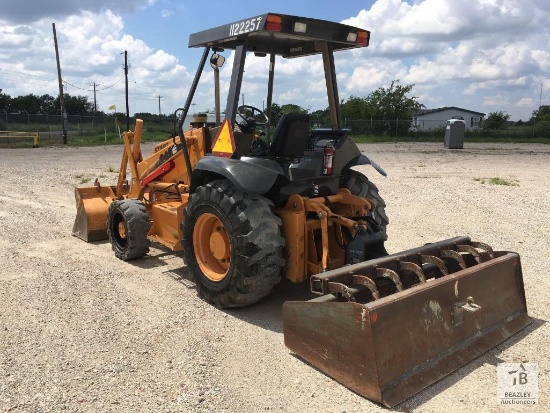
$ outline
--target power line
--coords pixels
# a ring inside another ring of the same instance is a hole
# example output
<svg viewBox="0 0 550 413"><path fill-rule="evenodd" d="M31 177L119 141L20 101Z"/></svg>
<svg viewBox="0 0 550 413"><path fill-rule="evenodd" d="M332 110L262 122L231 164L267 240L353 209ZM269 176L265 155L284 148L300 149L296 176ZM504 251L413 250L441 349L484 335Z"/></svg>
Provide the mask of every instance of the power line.
<svg viewBox="0 0 550 413"><path fill-rule="evenodd" d="M23 77L27 80L49 82L54 82L58 79L48 79L38 76L27 73L1 68L0 67L0 71L4 72L6 75L11 76ZM29 83L27 82L22 82L25 83Z"/></svg>
<svg viewBox="0 0 550 413"><path fill-rule="evenodd" d="M97 89L98 91L102 91L107 90L112 88L121 81L124 77L124 75L122 75L116 82L109 86L105 87L101 89Z"/></svg>
<svg viewBox="0 0 550 413"><path fill-rule="evenodd" d="M73 87L80 90L89 92L92 90L85 89L75 85L65 80L62 82L64 83L71 86L72 87Z"/></svg>

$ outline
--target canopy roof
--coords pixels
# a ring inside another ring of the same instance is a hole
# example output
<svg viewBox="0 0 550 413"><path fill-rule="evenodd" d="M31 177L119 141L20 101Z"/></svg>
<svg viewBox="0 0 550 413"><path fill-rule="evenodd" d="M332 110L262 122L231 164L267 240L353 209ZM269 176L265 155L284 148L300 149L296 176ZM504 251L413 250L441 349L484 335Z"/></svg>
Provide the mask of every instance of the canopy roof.
<svg viewBox="0 0 550 413"><path fill-rule="evenodd" d="M235 49L238 45L246 43L246 50L261 55L274 54L289 58L322 53L318 43L328 43L334 51L369 46L370 32L366 30L338 23L316 19L272 13L265 14L195 33L190 35L189 47L210 47L216 49Z"/></svg>

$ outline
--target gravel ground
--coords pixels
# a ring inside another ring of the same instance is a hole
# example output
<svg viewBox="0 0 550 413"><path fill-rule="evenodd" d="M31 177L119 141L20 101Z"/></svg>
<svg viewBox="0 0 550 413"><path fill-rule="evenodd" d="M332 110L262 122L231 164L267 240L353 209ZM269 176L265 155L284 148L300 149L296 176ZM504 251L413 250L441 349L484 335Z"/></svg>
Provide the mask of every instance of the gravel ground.
<svg viewBox="0 0 550 413"><path fill-rule="evenodd" d="M16 412L82 411L229 412L289 411L311 412L367 412L388 410L360 397L290 354L283 344L281 306L283 301L307 297L306 287L282 284L272 296L249 308L221 312L198 299L181 256L153 246L148 257L127 264L115 258L108 242L88 244L70 236L75 213L73 188L99 176L103 184L114 184L122 150L120 146L87 148L0 149L0 395L0 411ZM550 145L466 144L465 150L444 150L441 144L416 144L379 144L364 146L363 150L387 170L388 178L381 177L369 166L360 167L379 187L390 217L388 251L395 252L457 235L467 235L501 249L516 251L521 254L528 305L534 323L511 339L396 408L402 411L441 412L549 411L549 338L550 267L548 242L550 230L550 199L548 192ZM539 363L539 405L523 407L496 405L496 363L522 361ZM515 185L492 185L483 179L498 177ZM152 145L144 145L144 154L150 153Z"/></svg>

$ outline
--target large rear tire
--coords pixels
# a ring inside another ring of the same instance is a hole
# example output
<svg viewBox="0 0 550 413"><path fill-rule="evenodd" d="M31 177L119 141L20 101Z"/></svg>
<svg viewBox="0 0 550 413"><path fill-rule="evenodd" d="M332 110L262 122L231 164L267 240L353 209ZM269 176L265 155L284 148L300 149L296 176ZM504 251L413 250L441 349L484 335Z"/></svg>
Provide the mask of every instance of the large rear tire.
<svg viewBox="0 0 550 413"><path fill-rule="evenodd" d="M111 203L108 210L107 221L107 233L116 257L124 261L128 261L134 259L142 257L148 253L150 244L147 235L151 226L146 209L141 201L133 199L117 200Z"/></svg>
<svg viewBox="0 0 550 413"><path fill-rule="evenodd" d="M282 271L285 266L284 253L284 240L280 235L281 220L273 214L273 204L264 197L240 192L228 180L217 180L197 188L184 211L184 219L182 225L184 253L187 265L195 280L198 293L200 297L220 308L239 307L250 305L267 296L281 279Z"/></svg>
<svg viewBox="0 0 550 413"><path fill-rule="evenodd" d="M380 230L386 235L386 228L389 223L389 220L385 212L386 203L380 195L377 186L373 183L364 175L354 170L350 170L348 176L349 176L346 187L348 188L353 195L360 196L366 198L374 204L374 208L371 212L371 216L378 225Z"/></svg>

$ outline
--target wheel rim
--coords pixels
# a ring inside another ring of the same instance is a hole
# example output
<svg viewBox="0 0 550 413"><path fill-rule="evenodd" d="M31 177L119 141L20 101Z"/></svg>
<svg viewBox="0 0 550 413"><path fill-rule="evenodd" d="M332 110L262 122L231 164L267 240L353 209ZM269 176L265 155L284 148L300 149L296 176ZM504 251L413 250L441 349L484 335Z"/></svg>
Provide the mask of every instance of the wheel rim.
<svg viewBox="0 0 550 413"><path fill-rule="evenodd" d="M193 245L197 262L203 274L211 281L216 282L220 282L227 276L230 264L231 244L225 228L223 224L217 216L211 213L203 213L197 220L193 232Z"/></svg>
<svg viewBox="0 0 550 413"><path fill-rule="evenodd" d="M124 248L127 243L127 229L126 224L124 218L121 214L116 214L113 219L113 223L112 228L114 235L114 239L116 243L120 248Z"/></svg>

